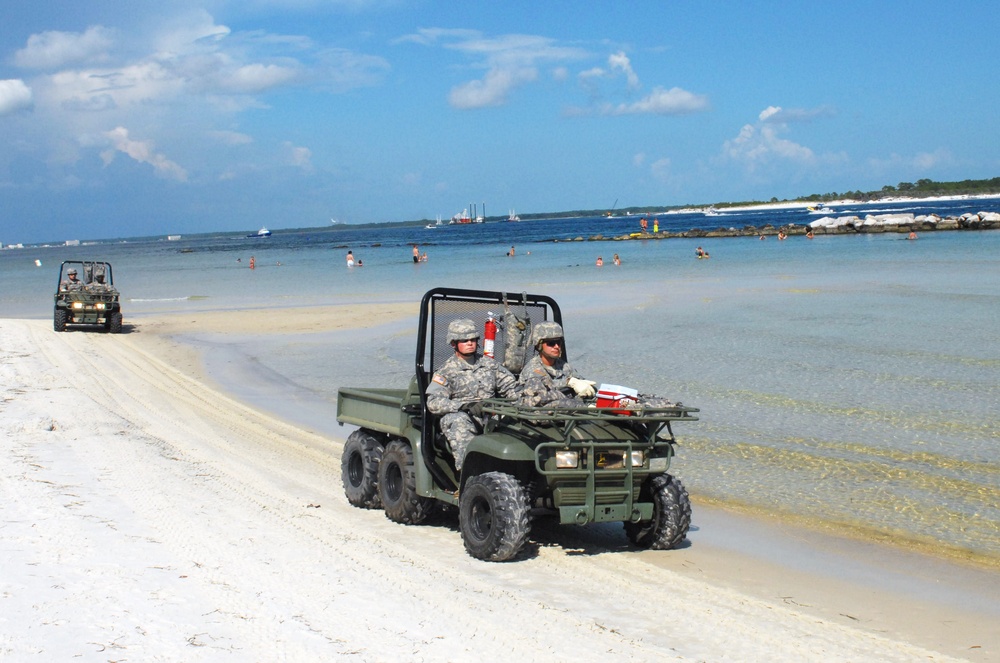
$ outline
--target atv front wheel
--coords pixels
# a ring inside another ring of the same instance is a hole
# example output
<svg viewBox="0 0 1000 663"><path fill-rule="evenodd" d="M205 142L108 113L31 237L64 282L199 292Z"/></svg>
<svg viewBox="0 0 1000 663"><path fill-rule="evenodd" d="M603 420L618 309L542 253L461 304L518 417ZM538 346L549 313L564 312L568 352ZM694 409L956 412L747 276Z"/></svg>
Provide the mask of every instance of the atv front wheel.
<svg viewBox="0 0 1000 663"><path fill-rule="evenodd" d="M378 466L377 486L379 498L387 517L395 522L406 524L421 524L431 512L435 504L433 499L420 496L416 490L413 453L409 444L400 440L394 440L386 446Z"/></svg>
<svg viewBox="0 0 1000 663"><path fill-rule="evenodd" d="M342 480L346 497L351 505L362 508L378 508L380 504L378 492L378 468L383 455L383 445L366 431L360 429L353 432L346 441L342 455Z"/></svg>
<svg viewBox="0 0 1000 663"><path fill-rule="evenodd" d="M68 316L67 311L64 309L55 309L54 314L54 331L59 332L65 332Z"/></svg>
<svg viewBox="0 0 1000 663"><path fill-rule="evenodd" d="M460 527L466 550L473 558L497 562L506 561L516 556L527 540L530 532L530 526L527 496L523 486L512 476L499 472L491 472L470 478L461 490L459 508Z"/></svg>
<svg viewBox="0 0 1000 663"><path fill-rule="evenodd" d="M115 334L122 332L123 317L121 313L116 311L111 313L108 320L108 332Z"/></svg>
<svg viewBox="0 0 1000 663"><path fill-rule="evenodd" d="M689 496L681 481L668 474L661 474L650 478L643 486L640 492L640 499L644 501L652 500L654 507L652 520L635 523L624 523L626 533L630 541L636 546L649 549L664 550L676 548L685 539L690 526L692 511Z"/></svg>

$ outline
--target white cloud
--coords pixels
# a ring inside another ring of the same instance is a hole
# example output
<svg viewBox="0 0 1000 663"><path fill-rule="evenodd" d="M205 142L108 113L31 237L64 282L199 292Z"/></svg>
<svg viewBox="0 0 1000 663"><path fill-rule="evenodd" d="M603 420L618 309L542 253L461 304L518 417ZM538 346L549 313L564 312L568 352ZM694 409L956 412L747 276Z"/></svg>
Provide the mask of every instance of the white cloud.
<svg viewBox="0 0 1000 663"><path fill-rule="evenodd" d="M286 141L282 145L282 150L284 154L284 161L289 165L300 168L305 171L310 172L313 168L312 161L312 153L310 149L302 146L296 146L290 142Z"/></svg>
<svg viewBox="0 0 1000 663"><path fill-rule="evenodd" d="M779 131L783 128L775 125L763 124L756 126L747 123L740 131L736 138L726 141L723 146L723 153L725 157L742 164L751 172L764 164L775 161L793 161L803 163L811 163L815 161L815 155L811 149L779 136Z"/></svg>
<svg viewBox="0 0 1000 663"><path fill-rule="evenodd" d="M504 105L513 90L538 79L538 66L543 63L557 64L584 58L585 54L580 48L559 46L550 38L531 35L513 34L488 39L478 32L469 30L423 29L417 33L400 38L397 42L410 42L428 46L441 44L444 49L459 51L474 61L472 66L487 71L482 77L455 86L449 93L449 103L455 108L468 109Z"/></svg>
<svg viewBox="0 0 1000 663"><path fill-rule="evenodd" d="M708 100L706 96L692 93L677 87L667 90L658 87L653 90L650 95L634 103L604 104L601 108L601 114L608 115L646 114L671 115L676 115L692 113L708 109Z"/></svg>
<svg viewBox="0 0 1000 663"><path fill-rule="evenodd" d="M295 80L298 75L296 68L279 66L279 65L255 63L236 68L223 79L223 89L244 93L250 93L261 92L273 88L282 86Z"/></svg>
<svg viewBox="0 0 1000 663"><path fill-rule="evenodd" d="M82 33L51 31L29 36L26 47L15 52L14 59L16 66L35 69L54 69L70 64L100 61L108 59L108 52L113 44L113 32L101 26L92 26Z"/></svg>
<svg viewBox="0 0 1000 663"><path fill-rule="evenodd" d="M638 89L640 86L638 77L632 68L629 58L624 52L619 52L611 55L608 59L609 67L613 70L619 70L625 74L629 89Z"/></svg>
<svg viewBox="0 0 1000 663"><path fill-rule="evenodd" d="M641 167L645 163L646 157L645 153L641 152L633 155L632 160L633 165L637 167Z"/></svg>
<svg viewBox="0 0 1000 663"><path fill-rule="evenodd" d="M32 91L21 79L7 79L5 80L0 80L0 116L6 115L31 108L33 101L33 96Z"/></svg>
<svg viewBox="0 0 1000 663"><path fill-rule="evenodd" d="M821 106L811 109L794 108L790 109L785 109L779 106L770 106L759 113L759 119L761 122L786 124L785 123L807 122L817 118L832 116L836 113L830 106Z"/></svg>
<svg viewBox="0 0 1000 663"><path fill-rule="evenodd" d="M497 68L489 71L483 79L470 81L452 89L449 95L449 102L453 107L461 109L469 109L503 105L506 101L511 90L524 83L534 81L537 77L537 71L532 68L513 69L509 68Z"/></svg>
<svg viewBox="0 0 1000 663"><path fill-rule="evenodd" d="M183 168L163 155L155 152L151 141L139 141L130 138L127 128L119 126L113 130L106 132L105 136L111 145L111 149L102 152L101 157L107 165L112 162L116 151L123 153L138 162L151 165L158 176L169 179L187 181L187 173Z"/></svg>

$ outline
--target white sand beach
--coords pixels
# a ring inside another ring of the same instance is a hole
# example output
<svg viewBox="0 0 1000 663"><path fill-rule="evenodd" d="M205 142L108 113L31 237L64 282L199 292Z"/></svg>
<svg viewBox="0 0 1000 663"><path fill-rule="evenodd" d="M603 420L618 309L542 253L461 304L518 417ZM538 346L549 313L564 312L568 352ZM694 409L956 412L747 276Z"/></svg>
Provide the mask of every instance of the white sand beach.
<svg viewBox="0 0 1000 663"><path fill-rule="evenodd" d="M231 314L196 313L131 322L122 335L52 331L50 321L0 319L0 425L2 429L0 547L0 657L4 661L248 661L292 660L411 661L987 661L1000 659L1000 573L961 565L902 550L725 511L696 501L690 545L671 552L630 551L620 528L537 528L527 558L504 564L483 563L466 555L455 523L447 517L429 526L406 527L347 504L340 484L340 440L321 436L276 412L258 411L222 392L204 374L198 354L168 336L189 327L221 336L240 324ZM414 306L355 306L276 316L253 315L255 333L326 331L348 324L376 324L413 315Z"/></svg>

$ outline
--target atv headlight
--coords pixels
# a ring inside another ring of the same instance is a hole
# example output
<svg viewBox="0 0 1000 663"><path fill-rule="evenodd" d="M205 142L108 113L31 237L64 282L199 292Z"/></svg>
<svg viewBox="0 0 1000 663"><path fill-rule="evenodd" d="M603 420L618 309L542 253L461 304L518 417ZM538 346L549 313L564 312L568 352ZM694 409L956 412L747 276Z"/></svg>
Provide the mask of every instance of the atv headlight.
<svg viewBox="0 0 1000 663"><path fill-rule="evenodd" d="M633 450L631 453L631 463L632 467L642 467L644 463L644 452L641 450Z"/></svg>
<svg viewBox="0 0 1000 663"><path fill-rule="evenodd" d="M82 302L77 301L72 303L72 308L75 309L80 309L84 308L84 306L83 302Z"/></svg>
<svg viewBox="0 0 1000 663"><path fill-rule="evenodd" d="M579 451L560 450L555 452L556 465L557 469L574 469L578 467L579 463Z"/></svg>
<svg viewBox="0 0 1000 663"><path fill-rule="evenodd" d="M106 307L105 303L101 302L97 302L99 303L95 303L95 308L99 310L104 310Z"/></svg>

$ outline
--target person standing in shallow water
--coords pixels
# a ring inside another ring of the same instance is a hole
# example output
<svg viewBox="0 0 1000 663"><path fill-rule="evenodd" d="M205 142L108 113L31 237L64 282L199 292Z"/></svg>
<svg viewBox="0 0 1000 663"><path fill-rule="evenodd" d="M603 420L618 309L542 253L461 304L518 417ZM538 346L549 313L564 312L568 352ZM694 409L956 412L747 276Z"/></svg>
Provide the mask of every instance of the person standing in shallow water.
<svg viewBox="0 0 1000 663"><path fill-rule="evenodd" d="M414 243L412 253L413 262L416 263L420 262L421 258L419 248L417 244Z"/></svg>

